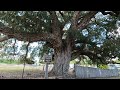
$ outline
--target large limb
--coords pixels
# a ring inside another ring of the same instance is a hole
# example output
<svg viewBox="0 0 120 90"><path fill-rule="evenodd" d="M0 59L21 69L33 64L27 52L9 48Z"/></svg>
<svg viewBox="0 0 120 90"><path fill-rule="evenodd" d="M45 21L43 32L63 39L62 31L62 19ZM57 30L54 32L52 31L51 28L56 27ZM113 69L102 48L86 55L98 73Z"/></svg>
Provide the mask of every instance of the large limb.
<svg viewBox="0 0 120 90"><path fill-rule="evenodd" d="M81 16L81 12L79 11L75 11L74 15L73 16L71 22L72 24L71 28L74 30L81 30L88 26L89 22L90 24L91 18L92 18L96 15L98 11L91 11L84 16L83 15L82 20L79 20ZM83 51L83 49L78 49L80 50L74 50L76 51L72 53L72 60L79 56L80 55L86 55L92 59L93 61L92 57L94 57L98 58L100 57L96 57L98 56L92 52L88 51ZM89 41L90 42L86 42L89 40L84 39L86 40L78 40L74 42L76 43L80 43L93 44L95 47L96 44Z"/></svg>
<svg viewBox="0 0 120 90"><path fill-rule="evenodd" d="M51 26L54 34L55 33L59 33L60 29L59 23L60 23L57 16L55 11L49 11L50 15L52 21L51 22Z"/></svg>
<svg viewBox="0 0 120 90"><path fill-rule="evenodd" d="M62 45L62 30L60 25L60 21L58 20L58 16L57 16L55 11L49 11L50 15L52 21L51 22L52 33L54 36L57 42L57 47L61 47Z"/></svg>
<svg viewBox="0 0 120 90"><path fill-rule="evenodd" d="M78 22L78 27L76 28L80 30L84 29L90 22L92 17L93 18L97 13L97 11L90 11L89 13L84 16L82 22L81 20L79 24Z"/></svg>
<svg viewBox="0 0 120 90"><path fill-rule="evenodd" d="M79 20L81 15L80 11L75 11L75 12L73 16L71 21L72 23L72 28L75 30L79 30L77 29L81 30L85 28L89 23L91 21L91 17L92 18L96 15L98 11L89 11L89 13L88 13L84 16L83 16L81 21L79 23Z"/></svg>
<svg viewBox="0 0 120 90"><path fill-rule="evenodd" d="M49 33L17 33L13 35L13 37L21 41L23 41L21 40L33 42L42 41L46 41L50 42L55 39L54 35Z"/></svg>
<svg viewBox="0 0 120 90"><path fill-rule="evenodd" d="M69 22L68 18L67 20L64 13L67 12L65 10L63 14L62 10L61 12L60 10L59 13L62 17L64 22L63 21L60 28L61 28L62 31L65 25L66 24Z"/></svg>
<svg viewBox="0 0 120 90"><path fill-rule="evenodd" d="M75 11L72 18L71 19L71 27L69 27L73 30L71 31L80 30L81 30L88 26L89 22L90 24L91 18L92 18L96 15L97 11L90 11L85 15L83 16L81 13L83 12L79 11ZM72 46L76 43L74 42L76 38L74 38L74 36L70 38L72 38L71 42L72 40ZM73 32L69 33L71 34L75 33ZM71 36L73 35L69 35L66 37Z"/></svg>
<svg viewBox="0 0 120 90"><path fill-rule="evenodd" d="M78 20L80 16L80 11L75 11L73 16L71 22L72 29L77 30L77 26Z"/></svg>
<svg viewBox="0 0 120 90"><path fill-rule="evenodd" d="M99 57L96 53L93 52L88 50L89 51L77 50L73 52L72 53L72 60L73 60L81 55L85 55L89 57L93 62L97 62L98 61L95 61L99 59L101 63L106 63L104 62L103 61L104 58L103 57Z"/></svg>
<svg viewBox="0 0 120 90"><path fill-rule="evenodd" d="M5 35L7 35L2 38L0 38L0 42L7 40L11 38L15 38L20 41L27 41L31 42L44 41L50 42L51 44L55 44L55 46L57 42L56 39L52 33L47 33L43 32L39 33L35 33L21 32L15 32L14 29L13 29L7 27L3 28L0 28L0 32Z"/></svg>

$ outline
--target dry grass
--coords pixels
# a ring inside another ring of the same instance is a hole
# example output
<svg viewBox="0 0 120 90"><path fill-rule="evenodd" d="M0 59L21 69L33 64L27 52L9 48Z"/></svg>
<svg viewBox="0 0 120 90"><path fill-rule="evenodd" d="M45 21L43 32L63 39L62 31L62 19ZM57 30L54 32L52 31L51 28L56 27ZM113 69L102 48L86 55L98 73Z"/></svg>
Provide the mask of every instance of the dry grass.
<svg viewBox="0 0 120 90"><path fill-rule="evenodd" d="M24 78L22 78L23 66L23 65L9 64L0 64L0 79L44 79L44 69L43 71L44 66L43 65L39 66L26 65L25 67ZM55 79L56 77L57 76L52 76L54 75L50 76L49 75L49 79ZM51 69L53 68L49 68L49 72ZM58 77L60 79L62 79L62 77Z"/></svg>
<svg viewBox="0 0 120 90"><path fill-rule="evenodd" d="M22 78L23 65L9 64L0 64L0 79L22 79ZM43 65L39 66L26 65L25 68L24 78L23 79L44 79L44 69L43 71L44 66ZM56 79L56 76L49 76L49 79ZM70 75L66 77L68 78L65 79L68 79L72 77ZM62 77L58 77L60 79L64 79ZM50 71L52 68L49 68Z"/></svg>
<svg viewBox="0 0 120 90"><path fill-rule="evenodd" d="M0 64L0 79L22 79L22 77L23 65L8 64ZM25 69L24 78L25 79L32 79L41 78L39 79L44 78L43 66L38 66L26 65Z"/></svg>

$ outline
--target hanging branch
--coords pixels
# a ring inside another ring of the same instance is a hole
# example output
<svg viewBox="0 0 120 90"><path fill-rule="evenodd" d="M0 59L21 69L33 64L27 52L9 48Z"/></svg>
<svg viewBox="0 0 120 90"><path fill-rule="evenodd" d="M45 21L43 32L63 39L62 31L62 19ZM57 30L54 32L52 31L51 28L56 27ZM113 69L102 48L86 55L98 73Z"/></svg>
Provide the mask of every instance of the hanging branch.
<svg viewBox="0 0 120 90"><path fill-rule="evenodd" d="M28 48L30 44L30 43L29 41L26 47L26 53L23 59L24 61L24 65L22 75L22 80L23 78L25 68L25 64L26 66L25 62L27 58L28 52Z"/></svg>

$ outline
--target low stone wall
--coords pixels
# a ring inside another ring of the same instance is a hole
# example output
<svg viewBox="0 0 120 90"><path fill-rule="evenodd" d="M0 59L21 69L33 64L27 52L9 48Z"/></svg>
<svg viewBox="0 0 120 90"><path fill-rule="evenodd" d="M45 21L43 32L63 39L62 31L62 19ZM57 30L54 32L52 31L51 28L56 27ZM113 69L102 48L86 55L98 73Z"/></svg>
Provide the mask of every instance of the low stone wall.
<svg viewBox="0 0 120 90"><path fill-rule="evenodd" d="M105 70L91 67L85 67L77 65L75 65L75 74L77 78L89 78L102 77L106 77L119 76L119 73L118 69L103 69Z"/></svg>

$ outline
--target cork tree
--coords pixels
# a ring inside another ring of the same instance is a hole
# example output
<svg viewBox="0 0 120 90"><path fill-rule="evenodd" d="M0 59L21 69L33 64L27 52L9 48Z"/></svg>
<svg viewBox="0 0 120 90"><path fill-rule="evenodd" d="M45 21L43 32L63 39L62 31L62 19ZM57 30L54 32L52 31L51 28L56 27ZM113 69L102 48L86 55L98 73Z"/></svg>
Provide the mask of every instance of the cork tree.
<svg viewBox="0 0 120 90"><path fill-rule="evenodd" d="M119 43L114 41L119 40L117 36L117 39L115 37L115 35L111 35L111 33L115 30L116 32L116 27L115 25L119 15L119 12L115 12L111 11L110 12L100 11L0 11L0 32L5 36L0 38L0 42L7 40L11 38L14 38L20 41L26 41L30 43L35 42L40 42L38 41L44 42L44 46L53 50L54 50L54 66L51 72L55 74L56 75L63 75L67 74L69 67L69 65L70 61L80 56L81 55L85 55L89 57L92 61L97 62L99 61L104 63L105 59L108 57L113 58L112 56L116 57L118 54L119 48L114 47L117 43L117 47ZM109 49L109 48L114 46L113 50ZM98 14L101 13L101 16ZM112 43L114 44L109 44Z"/></svg>

